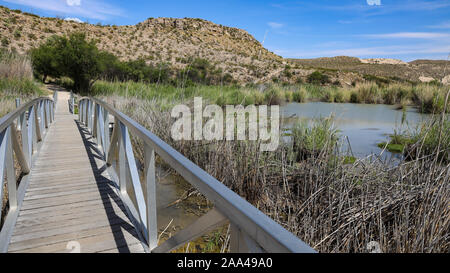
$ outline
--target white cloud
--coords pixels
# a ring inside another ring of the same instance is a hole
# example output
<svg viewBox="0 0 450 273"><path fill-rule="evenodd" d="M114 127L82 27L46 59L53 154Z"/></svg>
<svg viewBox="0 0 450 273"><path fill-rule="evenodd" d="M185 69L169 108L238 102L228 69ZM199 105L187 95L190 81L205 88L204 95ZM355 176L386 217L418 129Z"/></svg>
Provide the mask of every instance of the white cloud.
<svg viewBox="0 0 450 273"><path fill-rule="evenodd" d="M68 17L63 20L67 21L71 21L79 23L83 23L83 21L81 19L73 17L74 18L70 17Z"/></svg>
<svg viewBox="0 0 450 273"><path fill-rule="evenodd" d="M72 6L80 6L81 4L81 0L66 0L67 5Z"/></svg>
<svg viewBox="0 0 450 273"><path fill-rule="evenodd" d="M413 39L432 39L449 38L450 34L448 33L444 33L422 32L401 32L399 33L375 34L361 35L364 37L371 38L392 39L402 39L406 38Z"/></svg>
<svg viewBox="0 0 450 273"><path fill-rule="evenodd" d="M375 5L380 6L381 4L381 0L367 0L367 4L371 6Z"/></svg>
<svg viewBox="0 0 450 273"><path fill-rule="evenodd" d="M102 0L83 0L83 5L81 5L81 0L65 0L67 1L57 0L2 0L5 2L12 3L20 5L53 12L60 16L67 17L77 16L94 19L101 20L105 20L111 17L118 16L123 16L124 13L121 9L107 3Z"/></svg>
<svg viewBox="0 0 450 273"><path fill-rule="evenodd" d="M271 28L275 29L282 28L284 25L280 23L274 22L269 22L268 24Z"/></svg>

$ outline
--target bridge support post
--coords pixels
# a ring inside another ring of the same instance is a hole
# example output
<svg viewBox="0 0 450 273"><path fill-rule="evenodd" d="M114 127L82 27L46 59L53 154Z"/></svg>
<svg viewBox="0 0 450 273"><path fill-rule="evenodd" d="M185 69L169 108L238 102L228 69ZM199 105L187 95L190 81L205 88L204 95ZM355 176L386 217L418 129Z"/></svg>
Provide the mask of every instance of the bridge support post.
<svg viewBox="0 0 450 273"><path fill-rule="evenodd" d="M147 230L147 237L148 246L150 251L157 247L158 240L157 235L157 220L156 197L156 184L155 161L155 154L154 149L149 146L145 143L145 168L146 190L146 194L147 198L146 202L147 214L147 224L146 222Z"/></svg>

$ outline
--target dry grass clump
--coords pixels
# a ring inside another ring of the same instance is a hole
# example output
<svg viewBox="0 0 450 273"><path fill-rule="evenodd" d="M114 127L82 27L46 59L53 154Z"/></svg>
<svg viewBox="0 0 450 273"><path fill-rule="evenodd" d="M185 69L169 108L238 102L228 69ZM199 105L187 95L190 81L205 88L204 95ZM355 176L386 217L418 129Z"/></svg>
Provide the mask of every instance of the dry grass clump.
<svg viewBox="0 0 450 273"><path fill-rule="evenodd" d="M445 106L446 96L449 91L450 93L450 89L431 84L422 84L414 87L412 91L412 99L422 112L431 113L442 113L445 108L448 113L450 109L450 104L449 100Z"/></svg>
<svg viewBox="0 0 450 273"><path fill-rule="evenodd" d="M29 80L33 80L33 72L30 58L27 56L15 54L10 52L2 51L0 54L0 78L12 79Z"/></svg>
<svg viewBox="0 0 450 273"><path fill-rule="evenodd" d="M297 158L293 143L283 143L276 152L259 152L259 143L244 141L218 141L206 142L184 141L176 142L172 140L169 134L172 122L169 112L161 109L156 101L144 101L136 99L113 96L104 99L149 129L216 178L320 252L370 252L368 246L375 241L383 252L441 252L445 253L449 251L450 209L448 205L450 194L448 183L450 176L450 169L448 164L436 159L436 153L429 150L427 155L419 154L412 160L394 165L375 155L360 159L350 164L336 152L341 149L330 149L329 140L322 148L313 145L321 139L310 139L316 136L323 139L323 132L312 133L314 126L307 130L300 130L298 134L306 133L315 151L311 157ZM440 127L440 138L448 138L450 133L447 129ZM440 149L450 149L440 145ZM335 145L341 145L338 140Z"/></svg>
<svg viewBox="0 0 450 273"><path fill-rule="evenodd" d="M42 92L38 85L33 80L33 72L30 60L28 56L24 56L5 51L0 51L0 118L15 108L15 99L20 98L24 100L27 100L35 96L42 94Z"/></svg>

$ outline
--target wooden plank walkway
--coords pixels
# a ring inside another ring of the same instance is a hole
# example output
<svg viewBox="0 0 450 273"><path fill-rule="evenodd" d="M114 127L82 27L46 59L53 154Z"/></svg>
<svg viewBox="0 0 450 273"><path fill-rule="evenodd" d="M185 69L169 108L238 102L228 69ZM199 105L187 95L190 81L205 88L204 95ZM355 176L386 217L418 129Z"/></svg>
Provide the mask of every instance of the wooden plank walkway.
<svg viewBox="0 0 450 273"><path fill-rule="evenodd" d="M95 145L86 130L79 126L75 116L69 113L68 104L69 92L59 92L55 117L55 123L50 127L30 177L29 184L9 246L8 252L36 252L40 253L57 252L71 252L68 242L78 242L81 253L90 252L145 252L135 229L127 214L124 205L114 191L114 184L110 179L103 162L94 149Z"/></svg>

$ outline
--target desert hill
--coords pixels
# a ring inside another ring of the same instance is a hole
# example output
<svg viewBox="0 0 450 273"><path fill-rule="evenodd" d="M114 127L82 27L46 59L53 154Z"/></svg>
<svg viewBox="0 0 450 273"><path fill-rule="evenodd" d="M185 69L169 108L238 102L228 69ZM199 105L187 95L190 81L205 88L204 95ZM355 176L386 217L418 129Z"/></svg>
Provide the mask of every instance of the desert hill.
<svg viewBox="0 0 450 273"><path fill-rule="evenodd" d="M190 58L202 58L208 60L226 73L230 73L235 79L241 82L249 82L269 76L273 70L281 66L283 59L266 49L252 36L244 30L218 25L208 21L200 19L150 18L136 25L119 26L111 25L95 25L64 20L59 18L48 18L0 7L0 46L23 53L45 41L49 36L66 34L77 31L85 32L90 39L96 39L98 48L111 52L123 60L145 59L149 63L155 63L166 62L177 68L182 68L186 66Z"/></svg>

